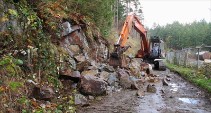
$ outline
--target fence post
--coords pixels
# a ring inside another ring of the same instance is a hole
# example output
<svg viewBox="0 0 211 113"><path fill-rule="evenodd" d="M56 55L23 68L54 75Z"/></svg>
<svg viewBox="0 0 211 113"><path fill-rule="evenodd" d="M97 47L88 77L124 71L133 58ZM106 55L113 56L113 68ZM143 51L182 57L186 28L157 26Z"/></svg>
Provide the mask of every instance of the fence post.
<svg viewBox="0 0 211 113"><path fill-rule="evenodd" d="M185 62L184 60L185 64L184 63L185 67L187 67L187 63L188 55L188 51L186 51L185 54Z"/></svg>
<svg viewBox="0 0 211 113"><path fill-rule="evenodd" d="M199 68L199 52L200 48L197 48L198 53L197 56L197 71Z"/></svg>

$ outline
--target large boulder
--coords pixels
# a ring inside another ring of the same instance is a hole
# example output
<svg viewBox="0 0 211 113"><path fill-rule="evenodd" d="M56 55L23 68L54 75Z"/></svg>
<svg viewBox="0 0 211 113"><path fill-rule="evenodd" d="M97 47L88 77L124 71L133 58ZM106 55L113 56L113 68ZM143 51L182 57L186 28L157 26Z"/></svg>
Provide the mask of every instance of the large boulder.
<svg viewBox="0 0 211 113"><path fill-rule="evenodd" d="M107 84L106 82L94 76L90 75L85 75L87 76L82 76L81 83L80 81L79 87L79 91L83 94L88 95L92 95L96 96L100 95L104 95L106 94L106 90Z"/></svg>
<svg viewBox="0 0 211 113"><path fill-rule="evenodd" d="M79 71L63 70L65 71L61 71L60 74L59 79L71 80L75 82L79 82L79 81L81 77L81 75Z"/></svg>
<svg viewBox="0 0 211 113"><path fill-rule="evenodd" d="M129 65L130 71L134 74L132 75L139 76L141 75L139 74L140 72L140 63L137 61L141 59L132 59Z"/></svg>
<svg viewBox="0 0 211 113"><path fill-rule="evenodd" d="M128 73L123 69L119 69L118 71L119 81L120 79L120 84L122 87L127 89L131 88L132 82Z"/></svg>
<svg viewBox="0 0 211 113"><path fill-rule="evenodd" d="M39 100L44 100L48 101L52 99L54 97L55 93L52 88L47 86L43 86L39 87L40 86L35 86L33 89L31 96L33 98L35 98Z"/></svg>

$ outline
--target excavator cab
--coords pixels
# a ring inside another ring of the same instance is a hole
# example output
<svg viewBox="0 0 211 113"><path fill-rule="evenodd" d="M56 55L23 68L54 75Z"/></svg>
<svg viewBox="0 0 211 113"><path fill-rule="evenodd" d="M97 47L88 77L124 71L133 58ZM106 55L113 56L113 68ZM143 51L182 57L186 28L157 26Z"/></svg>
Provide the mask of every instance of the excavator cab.
<svg viewBox="0 0 211 113"><path fill-rule="evenodd" d="M164 56L164 42L157 36L152 36L150 39L150 47L151 45L150 49L151 47L150 55L148 59L149 60L154 64L154 68L158 70L165 70L165 66L163 62Z"/></svg>
<svg viewBox="0 0 211 113"><path fill-rule="evenodd" d="M159 37L155 36L154 36L150 38L150 44L151 48L150 46L151 49L150 54L150 58L155 59L161 58L161 41Z"/></svg>

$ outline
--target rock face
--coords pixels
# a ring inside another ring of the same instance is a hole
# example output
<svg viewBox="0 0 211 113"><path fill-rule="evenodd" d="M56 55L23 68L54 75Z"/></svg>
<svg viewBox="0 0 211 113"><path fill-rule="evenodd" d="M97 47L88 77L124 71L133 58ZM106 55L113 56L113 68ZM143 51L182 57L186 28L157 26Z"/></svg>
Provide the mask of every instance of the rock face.
<svg viewBox="0 0 211 113"><path fill-rule="evenodd" d="M107 84L106 82L102 80L97 78L97 77L90 75L85 75L87 76L82 76L81 83L80 81L79 87L79 91L83 94L88 95L92 95L96 96L100 95L104 95L106 94L106 90Z"/></svg>

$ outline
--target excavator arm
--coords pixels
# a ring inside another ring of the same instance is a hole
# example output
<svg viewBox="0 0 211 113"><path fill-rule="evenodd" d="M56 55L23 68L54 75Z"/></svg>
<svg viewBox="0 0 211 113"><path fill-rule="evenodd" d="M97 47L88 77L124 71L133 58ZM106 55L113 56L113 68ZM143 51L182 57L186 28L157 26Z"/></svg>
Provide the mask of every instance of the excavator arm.
<svg viewBox="0 0 211 113"><path fill-rule="evenodd" d="M150 50L149 49L149 42L147 38L147 32L143 25L139 19L136 15L131 13L127 16L121 31L119 37L118 41L117 42L114 46L114 51L111 53L109 63L110 65L115 66L126 67L126 62L124 54L123 53L131 46L126 46L126 45L128 38L129 35L132 29L135 29L140 35L141 40L140 44L141 46L139 51L137 52L136 57L142 58L148 55L149 55Z"/></svg>

